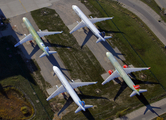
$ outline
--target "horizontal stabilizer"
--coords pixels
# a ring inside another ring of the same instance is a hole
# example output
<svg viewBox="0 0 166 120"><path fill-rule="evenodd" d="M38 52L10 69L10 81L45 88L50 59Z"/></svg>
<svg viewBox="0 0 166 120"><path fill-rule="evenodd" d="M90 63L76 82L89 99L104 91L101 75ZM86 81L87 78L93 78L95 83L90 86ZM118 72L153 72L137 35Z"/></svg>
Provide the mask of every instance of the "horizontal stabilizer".
<svg viewBox="0 0 166 120"><path fill-rule="evenodd" d="M139 89L138 93L139 92L140 93L147 92L147 90L145 89ZM130 95L130 97L132 97L136 95L137 94L139 94L135 92L137 91L133 91Z"/></svg>
<svg viewBox="0 0 166 120"><path fill-rule="evenodd" d="M47 55L44 51L40 56L40 58L41 58Z"/></svg>
<svg viewBox="0 0 166 120"><path fill-rule="evenodd" d="M46 100L48 101L56 96L61 93L66 92L66 91L63 85L61 85L58 89L51 94Z"/></svg>
<svg viewBox="0 0 166 120"><path fill-rule="evenodd" d="M98 43L102 41L105 41L100 38L97 38L99 39L95 42ZM113 37L112 36L104 36L104 39L108 39Z"/></svg>
<svg viewBox="0 0 166 120"><path fill-rule="evenodd" d="M85 105L84 108L87 109L93 107L93 105ZM77 113L83 109L79 106L76 110L75 113Z"/></svg>
<svg viewBox="0 0 166 120"><path fill-rule="evenodd" d="M57 51L48 51L49 54L53 54L58 52Z"/></svg>
<svg viewBox="0 0 166 120"><path fill-rule="evenodd" d="M95 42L97 43L102 42L100 41L104 41L100 38Z"/></svg>
<svg viewBox="0 0 166 120"><path fill-rule="evenodd" d="M112 36L104 36L104 39L108 39L113 37Z"/></svg>
<svg viewBox="0 0 166 120"><path fill-rule="evenodd" d="M103 83L102 81L102 85L103 85L108 82L114 79L115 78L119 77L120 76L117 71L116 69Z"/></svg>
<svg viewBox="0 0 166 120"><path fill-rule="evenodd" d="M40 56L40 58L41 58L47 55L44 51ZM48 51L49 54L53 54L58 52L57 51Z"/></svg>
<svg viewBox="0 0 166 120"><path fill-rule="evenodd" d="M78 87L83 86L94 84L98 83L96 82L74 82L69 84L71 85L73 89Z"/></svg>
<svg viewBox="0 0 166 120"><path fill-rule="evenodd" d="M15 43L14 47L20 46L19 45L31 40L33 40L33 38L31 34L28 35L16 44Z"/></svg>

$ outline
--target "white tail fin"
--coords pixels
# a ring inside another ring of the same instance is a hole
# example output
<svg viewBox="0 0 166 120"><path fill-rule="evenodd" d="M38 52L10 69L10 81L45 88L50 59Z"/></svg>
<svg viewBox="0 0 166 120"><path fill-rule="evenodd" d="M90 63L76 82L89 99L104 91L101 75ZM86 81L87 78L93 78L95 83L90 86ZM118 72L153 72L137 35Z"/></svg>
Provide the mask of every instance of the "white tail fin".
<svg viewBox="0 0 166 120"><path fill-rule="evenodd" d="M139 89L138 93L135 91L133 91L130 95L130 97L132 97L139 93L147 92L147 90L145 89Z"/></svg>
<svg viewBox="0 0 166 120"><path fill-rule="evenodd" d="M41 58L47 55L44 51L40 56L40 58ZM53 54L58 52L57 51L48 51L49 54Z"/></svg>
<svg viewBox="0 0 166 120"><path fill-rule="evenodd" d="M93 107L93 105L85 105L84 108L87 109ZM77 113L83 109L79 106L76 110L75 113Z"/></svg>

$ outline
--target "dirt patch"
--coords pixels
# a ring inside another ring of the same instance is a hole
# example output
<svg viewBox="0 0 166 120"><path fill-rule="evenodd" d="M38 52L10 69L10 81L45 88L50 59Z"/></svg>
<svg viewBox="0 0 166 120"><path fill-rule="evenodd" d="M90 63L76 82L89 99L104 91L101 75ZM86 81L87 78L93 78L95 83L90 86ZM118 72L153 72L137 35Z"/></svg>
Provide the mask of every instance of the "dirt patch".
<svg viewBox="0 0 166 120"><path fill-rule="evenodd" d="M35 114L34 113L34 110L32 106L27 100L24 96L20 91L13 87L8 87L6 88L1 88L0 93L0 115L1 119L18 119L16 120L21 119L27 119L31 117L31 115ZM23 114L23 112L21 110L22 107L26 107L26 114Z"/></svg>

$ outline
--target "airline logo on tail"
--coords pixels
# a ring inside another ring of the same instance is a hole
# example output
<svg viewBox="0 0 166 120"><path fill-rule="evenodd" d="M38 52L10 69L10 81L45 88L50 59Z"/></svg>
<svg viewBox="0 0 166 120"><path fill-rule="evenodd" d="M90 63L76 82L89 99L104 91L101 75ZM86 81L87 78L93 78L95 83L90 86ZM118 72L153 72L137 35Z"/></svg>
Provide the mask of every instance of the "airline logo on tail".
<svg viewBox="0 0 166 120"><path fill-rule="evenodd" d="M85 102L83 101L79 101L80 104L84 107L85 106Z"/></svg>
<svg viewBox="0 0 166 120"><path fill-rule="evenodd" d="M138 85L133 85L133 86L138 92L140 90L140 86Z"/></svg>

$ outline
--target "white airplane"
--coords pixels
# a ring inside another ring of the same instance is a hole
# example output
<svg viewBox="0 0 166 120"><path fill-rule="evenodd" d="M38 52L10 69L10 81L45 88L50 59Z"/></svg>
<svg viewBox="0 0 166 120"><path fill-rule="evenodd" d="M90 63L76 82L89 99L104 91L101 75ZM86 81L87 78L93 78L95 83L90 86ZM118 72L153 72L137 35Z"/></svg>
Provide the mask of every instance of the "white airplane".
<svg viewBox="0 0 166 120"><path fill-rule="evenodd" d="M107 20L111 19L114 17L100 18L92 18L92 16L89 20L85 15L76 5L72 5L72 8L76 13L82 20L81 22L78 22L77 26L74 27L70 32L70 34L79 29L86 26L87 27L93 32L98 39L96 42L97 43L103 41L105 41L105 39L113 38L110 36L105 36L105 32L103 32L105 31L101 32L92 24L94 23Z"/></svg>
<svg viewBox="0 0 166 120"><path fill-rule="evenodd" d="M139 85L135 85L132 80L131 80L127 74L130 74L128 73L139 71L146 70L150 69L150 67L146 68L126 68L129 66L125 65L124 65L122 69L121 65L118 62L110 52L106 52L106 55L111 62L115 68L116 70L114 72L111 70L108 71L110 75L103 83L102 81L102 85L103 85L108 82L114 79L114 78L121 77L122 77L125 82L133 91L130 95L130 97L131 97L137 94L140 95L140 93L146 92L148 90L144 89L140 89L140 86Z"/></svg>
<svg viewBox="0 0 166 120"><path fill-rule="evenodd" d="M58 52L54 51L50 51L48 47L46 47L41 39L41 37L55 34L59 34L63 32L64 31L52 32L44 32L40 30L41 31L37 32L35 30L29 21L26 17L23 17L22 19L24 23L28 30L29 30L30 34L26 35L27 34L23 34L27 37L24 38L16 44L13 46L16 47L28 41L30 41L34 39L38 45L41 50L42 48L43 52L40 56L40 58L46 56L46 55L49 56L49 54L53 54Z"/></svg>
<svg viewBox="0 0 166 120"><path fill-rule="evenodd" d="M61 93L68 92L71 97L75 103L79 106L76 110L75 113L76 113L82 110L85 111L85 109L93 107L93 105L85 105L85 102L80 100L80 99L74 90L74 88L76 88L82 86L94 84L98 83L96 82L75 82L69 83L66 79L63 74L57 66L53 66L53 70L61 82L63 84L55 91L46 99L47 101L53 98L59 94Z"/></svg>

